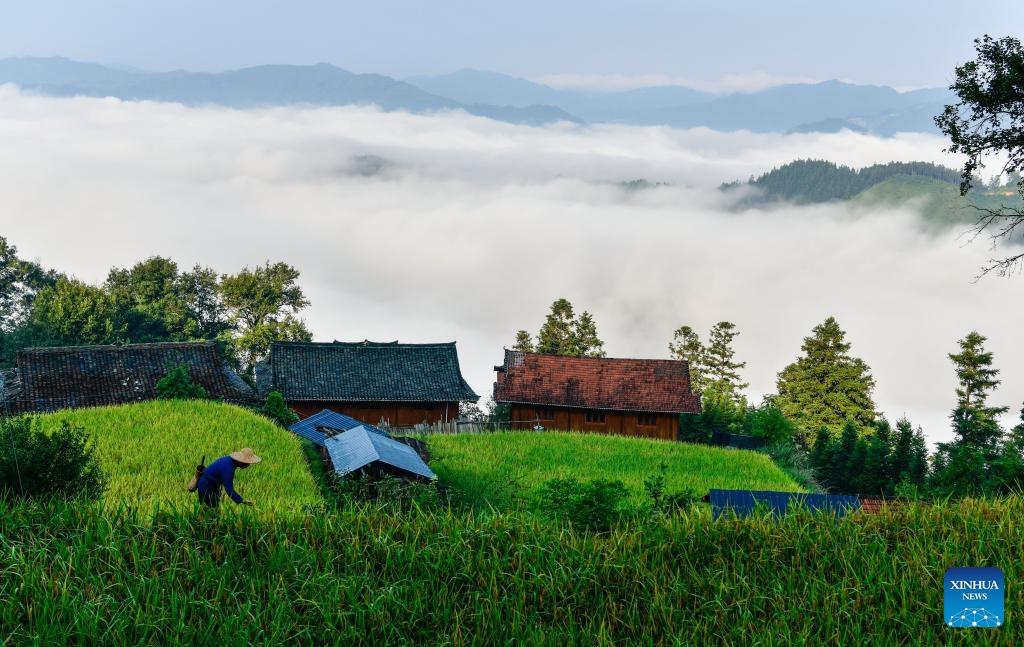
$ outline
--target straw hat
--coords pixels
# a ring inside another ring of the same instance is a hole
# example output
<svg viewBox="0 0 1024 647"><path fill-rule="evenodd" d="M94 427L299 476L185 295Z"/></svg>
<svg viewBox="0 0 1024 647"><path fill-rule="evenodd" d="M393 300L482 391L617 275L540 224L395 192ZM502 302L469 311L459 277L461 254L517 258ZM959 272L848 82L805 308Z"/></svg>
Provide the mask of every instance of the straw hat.
<svg viewBox="0 0 1024 647"><path fill-rule="evenodd" d="M230 457L236 461L248 464L256 464L262 461L261 457L255 455L251 448L246 447L238 451L231 453Z"/></svg>

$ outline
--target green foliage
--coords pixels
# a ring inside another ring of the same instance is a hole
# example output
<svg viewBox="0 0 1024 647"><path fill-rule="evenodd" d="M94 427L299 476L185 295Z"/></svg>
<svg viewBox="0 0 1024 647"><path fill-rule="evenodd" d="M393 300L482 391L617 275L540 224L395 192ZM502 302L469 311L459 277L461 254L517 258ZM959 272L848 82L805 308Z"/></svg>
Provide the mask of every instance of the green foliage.
<svg viewBox="0 0 1024 647"><path fill-rule="evenodd" d="M9 244L5 237L0 236L0 336L9 334L22 324L30 311L36 295L41 288L54 285L58 277L55 272L43 270L39 265L18 258L16 247Z"/></svg>
<svg viewBox="0 0 1024 647"><path fill-rule="evenodd" d="M205 399L208 395L206 389L201 385L194 382L190 375L188 365L180 364L169 371L166 376L157 381L155 388L157 399Z"/></svg>
<svg viewBox="0 0 1024 647"><path fill-rule="evenodd" d="M282 427L286 428L299 421L299 416L294 411L287 407L284 397L279 391L274 390L269 392L260 411L265 415Z"/></svg>
<svg viewBox="0 0 1024 647"><path fill-rule="evenodd" d="M534 352L534 348L532 340L529 334L526 330L518 330L516 334L516 338L512 348L517 351L522 352Z"/></svg>
<svg viewBox="0 0 1024 647"><path fill-rule="evenodd" d="M305 505L321 502L297 437L282 430L264 417L237 406L205 400L154 400L130 405L84 408L37 416L39 429L54 432L66 421L74 427L90 429L96 446L96 456L107 481L102 502L111 509L128 506L147 512L158 508L192 509L196 504L196 496L187 492L185 486L200 458L205 455L208 463L243 447L251 447L264 459L261 463L236 475L235 487L246 499L255 501L254 515L265 516L298 514Z"/></svg>
<svg viewBox="0 0 1024 647"><path fill-rule="evenodd" d="M0 502L0 553L2 557L0 632L11 644L221 645L276 644L412 645L461 644L566 645L748 645L922 645L1024 643L1024 624L1011 620L998 630L951 630L943 625L942 575L951 563L1001 567L1008 583L1024 580L1019 521L1024 515L1024 497L938 505L891 506L878 515L854 514L834 523L799 514L777 519L712 520L705 506L655 522L621 523L605 535L553 526L527 513L464 515L450 510L398 513L367 505L312 515L257 517L258 509L231 507L216 514L115 512L96 506ZM1024 609L1024 586L1007 586L1006 609Z"/></svg>
<svg viewBox="0 0 1024 647"><path fill-rule="evenodd" d="M822 488L815 477L808 453L790 438L785 440L770 442L764 451L772 460L777 467L781 470L801 488L811 491L817 491Z"/></svg>
<svg viewBox="0 0 1024 647"><path fill-rule="evenodd" d="M1008 36L997 40L986 35L974 41L977 58L955 68L955 80L950 87L958 97L958 103L946 106L943 112L935 118L936 125L950 140L949 152L967 155L961 174L961 194L967 194L975 180L975 175L987 158L994 157L1002 164L1001 173L1015 174L1017 194L1024 198L1024 181L1018 173L1024 166L1024 50L1019 39ZM1024 208L1016 206L982 211L978 221L978 230L994 229L993 239L1006 238L1024 222ZM1024 253L1013 253L1009 256L995 260L983 270L1005 274L1013 270L1024 258Z"/></svg>
<svg viewBox="0 0 1024 647"><path fill-rule="evenodd" d="M802 346L803 355L778 374L776 403L786 417L793 421L797 429L799 441L809 445L820 428L825 427L833 435L838 435L847 421L851 420L861 427L869 427L876 417L872 394L874 382L867 365L860 359L849 355L850 344L845 341L845 333L832 316L813 329L811 336L804 338Z"/></svg>
<svg viewBox="0 0 1024 647"><path fill-rule="evenodd" d="M1003 489L1002 473L999 467L1003 434L996 418L1009 408L987 406L987 398L999 383L997 369L992 368L993 354L983 350L985 337L973 331L959 341L960 352L948 354L954 365L958 381L956 406L951 415L954 434L953 443L939 443L932 483L933 489L941 495L957 496L989 494ZM1012 458L1008 455L1003 462L1004 468Z"/></svg>
<svg viewBox="0 0 1024 647"><path fill-rule="evenodd" d="M804 159L795 161L773 169L769 172L750 180L749 184L760 189L760 195L752 199L757 201L772 200L783 200L800 204L816 203L849 199L887 180L902 176L927 178L954 185L958 180L958 174L955 170L925 162L893 162L856 169L823 160Z"/></svg>
<svg viewBox="0 0 1024 647"><path fill-rule="evenodd" d="M701 498L695 491L689 488L679 491L668 491L665 484L668 467L667 463L661 463L657 473L644 478L643 483L646 492L651 500L651 508L654 513L665 516L688 510L700 502Z"/></svg>
<svg viewBox="0 0 1024 647"><path fill-rule="evenodd" d="M705 349L697 333L689 326L684 325L675 330L673 334L673 340L668 346L671 359L688 361L691 387L695 392L702 392L704 387L705 361Z"/></svg>
<svg viewBox="0 0 1024 647"><path fill-rule="evenodd" d="M229 321L237 331L232 343L243 370L247 375L252 376L256 363L265 356L273 341L309 341L313 337L304 322L294 315L310 304L297 282L299 271L281 261L272 265L268 262L251 270L247 267L237 274L222 276L219 288L221 297L228 313Z"/></svg>
<svg viewBox="0 0 1024 647"><path fill-rule="evenodd" d="M37 294L31 311L26 320L25 329L26 345L53 346L108 344L126 340L127 324L112 297L102 288L88 285L80 281L61 277L53 285L42 288Z"/></svg>
<svg viewBox="0 0 1024 647"><path fill-rule="evenodd" d="M855 423L848 421L838 442L824 428L820 429L808 459L816 481L829 492L840 494L855 494L893 496L908 489L923 494L928 486L928 455L923 433L919 427L915 432L909 419L901 418L897 423L895 433L884 419L877 421L868 435L862 434Z"/></svg>
<svg viewBox="0 0 1024 647"><path fill-rule="evenodd" d="M105 483L95 455L95 446L81 428L64 421L48 434L35 426L29 417L0 419L0 499L12 497L28 498L51 497L96 499L102 495Z"/></svg>
<svg viewBox="0 0 1024 647"><path fill-rule="evenodd" d="M668 491L692 490L702 495L712 488L796 491L801 489L762 453L648 439L549 431L544 433L524 432L500 432L484 434L431 435L431 466L441 481L460 493L462 503L478 511L534 508L537 489L548 480L571 477L581 481L605 479L622 481L630 492L629 505L638 509L648 501L643 482L655 465L668 464L665 486Z"/></svg>
<svg viewBox="0 0 1024 647"><path fill-rule="evenodd" d="M417 480L404 480L386 474L375 480L365 476L354 477L331 471L326 474L329 491L334 500L334 505L343 508L363 504L372 504L384 509L400 511L438 509L442 502L436 483Z"/></svg>
<svg viewBox="0 0 1024 647"><path fill-rule="evenodd" d="M587 357L604 357L603 342L598 337L595 323L591 314L585 311L576 318L571 302L561 297L554 302L537 336L536 352L564 356ZM517 333L516 344L525 346L528 337L524 339Z"/></svg>
<svg viewBox="0 0 1024 647"><path fill-rule="evenodd" d="M623 504L628 495L625 485L620 480L595 479L585 482L570 477L549 480L542 485L537 496L541 510L558 518L568 520L575 528L590 530L596 532L607 532L615 525L623 511Z"/></svg>
<svg viewBox="0 0 1024 647"><path fill-rule="evenodd" d="M720 321L710 330L708 346L702 343L698 334L689 326L682 326L674 332L673 340L669 345L670 356L674 359L684 360L689 363L691 383L693 390L704 395L713 390L717 396L728 396L738 404L742 398L741 391L749 385L741 380L739 370L745 368L746 362L735 362L735 354L732 347L733 341L738 335L735 324L727 321Z"/></svg>

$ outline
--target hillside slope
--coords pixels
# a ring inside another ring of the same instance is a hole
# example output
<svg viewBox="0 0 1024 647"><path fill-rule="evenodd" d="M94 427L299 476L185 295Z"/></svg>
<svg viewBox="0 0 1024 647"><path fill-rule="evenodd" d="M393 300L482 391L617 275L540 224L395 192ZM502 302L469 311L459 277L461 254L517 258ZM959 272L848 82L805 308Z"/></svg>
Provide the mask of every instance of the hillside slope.
<svg viewBox="0 0 1024 647"><path fill-rule="evenodd" d="M505 509L530 504L536 491L545 481L555 478L574 477L583 479L622 479L636 504L646 499L642 480L657 473L662 461L667 465L666 488L671 491L690 488L702 495L712 488L799 491L800 487L761 453L628 437L556 432L501 432L490 434L433 435L428 438L432 455L431 466L444 484L449 485L473 507Z"/></svg>
<svg viewBox="0 0 1024 647"><path fill-rule="evenodd" d="M261 463L236 474L236 490L248 499L255 500L258 514L298 513L304 505L320 501L298 439L265 418L233 405L204 401L152 401L135 404L72 410L40 415L37 420L44 430L54 430L63 419L83 429L95 439L101 467L109 482L103 500L108 507L131 506L140 510L151 510L157 507L192 507L197 497L186 491L185 486L200 458L205 455L207 464L217 458L247 446L264 459Z"/></svg>

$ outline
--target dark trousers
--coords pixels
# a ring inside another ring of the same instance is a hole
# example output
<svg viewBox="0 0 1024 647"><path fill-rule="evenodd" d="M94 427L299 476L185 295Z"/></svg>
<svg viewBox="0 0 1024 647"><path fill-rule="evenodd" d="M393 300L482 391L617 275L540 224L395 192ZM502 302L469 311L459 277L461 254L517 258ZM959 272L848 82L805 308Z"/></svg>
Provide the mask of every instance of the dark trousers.
<svg viewBox="0 0 1024 647"><path fill-rule="evenodd" d="M219 486L214 488L205 489L198 489L197 492L200 503L207 506L215 508L219 506L220 496L220 490Z"/></svg>

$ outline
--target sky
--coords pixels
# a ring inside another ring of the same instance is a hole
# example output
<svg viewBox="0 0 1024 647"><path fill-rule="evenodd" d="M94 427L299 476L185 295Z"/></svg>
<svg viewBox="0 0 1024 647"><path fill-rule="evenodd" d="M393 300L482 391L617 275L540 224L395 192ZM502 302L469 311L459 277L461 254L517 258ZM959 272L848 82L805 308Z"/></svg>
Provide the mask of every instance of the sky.
<svg viewBox="0 0 1024 647"><path fill-rule="evenodd" d="M802 339L829 316L837 317L855 354L872 368L877 406L892 422L906 414L933 442L950 438L947 415L954 405L955 376L948 355L973 328L987 336L1003 381L992 402L1010 407L1012 422L1024 401L1024 345L1019 344L1023 277L973 279L991 251L984 242L970 243L959 230L931 232L921 224L920 205L880 208L827 205L738 210L716 188L723 181L743 179L798 158L822 158L857 166L892 160L957 164L938 135L911 133L883 139L853 133L780 135L612 125L525 127L450 112L428 115L385 113L363 107L238 110L92 98L55 99L22 94L10 85L0 87L0 231L21 255L94 284L103 281L112 266L127 267L154 254L172 258L184 269L200 264L228 274L269 261L293 264L312 305L301 313L318 341L398 340L415 343L456 341L464 375L479 395L490 395L494 367L519 328L537 332L553 301L562 297L593 315L609 356L666 358L674 329L687 324L705 336L718 320L734 321L741 333L735 344L753 402L775 390L776 373L799 356ZM379 175L362 175L358 158L369 154L388 161ZM638 177L672 185L628 192L616 183Z"/></svg>
<svg viewBox="0 0 1024 647"><path fill-rule="evenodd" d="M357 72L375 72L397 77L445 73L468 67L500 72L566 86L614 89L672 82L712 91L743 91L780 83L834 79L906 89L948 86L954 66L972 58L972 41L983 34L1019 36L1024 29L1024 3L1013 0L977 0L968 4L946 0L863 0L859 2L758 1L700 2L666 0L539 2L490 3L467 0L384 0L373 2L235 0L166 2L153 0L34 0L30 2L0 0L0 56L55 56L161 70L182 69L215 71L267 63L310 64L323 61Z"/></svg>

